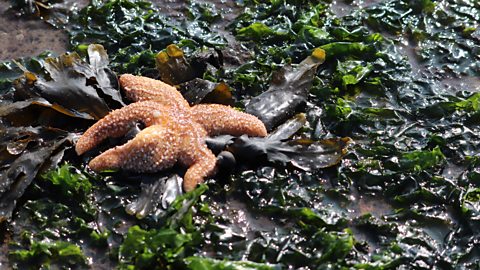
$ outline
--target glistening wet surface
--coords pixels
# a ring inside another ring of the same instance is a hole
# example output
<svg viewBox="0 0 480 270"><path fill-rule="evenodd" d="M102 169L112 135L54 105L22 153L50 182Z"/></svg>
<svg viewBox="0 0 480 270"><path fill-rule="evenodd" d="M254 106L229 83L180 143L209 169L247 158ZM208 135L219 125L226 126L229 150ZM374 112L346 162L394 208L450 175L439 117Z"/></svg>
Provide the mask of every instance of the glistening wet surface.
<svg viewBox="0 0 480 270"><path fill-rule="evenodd" d="M43 21L35 18L19 18L15 12L10 9L10 3L5 0L0 0L0 41L0 60L17 59L15 58L35 56L47 50L59 54L69 50L68 34L65 29L56 29ZM232 41L235 39L225 29L226 25L235 18L242 8L233 1L214 0L216 1L199 1L199 3L211 3L213 8L217 9L224 15L224 19L215 23L215 29ZM172 21L181 20L187 9L187 1L183 0L156 0L151 2L158 7L159 11ZM87 5L89 1L85 0L79 1L69 1L79 9Z"/></svg>
<svg viewBox="0 0 480 270"><path fill-rule="evenodd" d="M344 16L350 14L353 10L364 8L374 4L377 3L381 2L381 0L355 0L353 1L349 0L334 0L332 4L332 11L338 16Z"/></svg>
<svg viewBox="0 0 480 270"><path fill-rule="evenodd" d="M1 44L0 59L7 59L35 55L47 49L60 53L68 49L66 32L62 30L57 30L38 20L19 20L10 14L8 18L3 16L0 20L10 26L1 26L2 32L2 40L19 40ZM349 218L357 218L369 213L376 218L383 219L393 214L393 207L387 203L383 197L377 197L354 194L349 204L343 205L332 204L337 208L347 208ZM240 231L252 229L267 228L271 229L277 225L270 220L262 216L250 216L245 204L236 200L228 201L228 210L227 215L233 217L237 222L234 227ZM453 93L464 90L473 91L478 91L480 86L480 79L472 76L463 75L456 77L436 77L431 87L440 90L446 90ZM225 35L229 43L228 47L234 47L234 39L229 32L225 30L225 26L242 10L231 1L207 1L214 5L226 18L218 23L216 29L220 34ZM396 45L402 55L407 56L414 72L412 72L412 77L421 78L429 75L428 66L425 62L421 62L416 55L416 48L415 43L399 41ZM188 1L176 0L168 1L154 1L161 11L173 21L182 19ZM340 16L346 15L357 9L366 7L380 1L337 1L333 6L333 12ZM426 231L436 242L440 243L448 231L446 224L441 223L437 224L433 223L426 227ZM376 235L369 235L363 231L354 230L356 239L370 241L368 240ZM455 178L464 170L458 167L458 174L452 167L452 173L449 169L445 176ZM0 4L7 6L4 1ZM323 186L326 183L318 183ZM346 210L340 209L339 212ZM416 226L410 224L407 226Z"/></svg>
<svg viewBox="0 0 480 270"><path fill-rule="evenodd" d="M60 54L68 50L68 35L66 30L62 29L56 29L42 20L19 18L9 8L10 4L6 1L0 1L0 13L4 15L0 17L0 36L2 40L7 40L9 41L0 43L0 60L33 56L37 55L44 51L48 50ZM232 1L216 0L214 1L197 1L200 3L209 3L223 15L223 19L214 24L215 29L228 40L232 49L237 51L231 55L239 55L236 40L226 28L230 22L234 20L242 10L241 6ZM379 217L392 213L392 208L381 198L360 197L348 206L352 216L358 216L371 212L374 216ZM176 21L181 20L187 9L188 1L182 0L156 0L152 1L163 14L172 21ZM351 4L341 0L333 2L332 11L340 16L348 14L356 9L363 8L380 1L353 1ZM234 203L236 209L241 213L245 213L243 204ZM80 8L86 5L88 1L83 0L74 3ZM268 222L259 217L260 223L264 225ZM466 83L462 80L462 84Z"/></svg>
<svg viewBox="0 0 480 270"><path fill-rule="evenodd" d="M4 60L35 56L45 51L51 51L58 54L68 51L68 32L64 29L57 29L41 20L34 18L19 18L15 11L11 10L9 1L5 0L0 0L0 41L0 61ZM167 1L157 1L160 10L166 14L171 14L172 17L181 16L183 10L185 5L185 1L179 0L169 0ZM79 1L70 1L74 5L80 9L88 4L89 0L83 0Z"/></svg>
<svg viewBox="0 0 480 270"><path fill-rule="evenodd" d="M68 40L68 34L63 30L59 29L55 29L41 20L33 19L19 19L12 10L9 10L10 5L8 1L4 0L0 2L0 41L0 60L14 59L16 58L34 56L48 50L59 54L67 50Z"/></svg>
<svg viewBox="0 0 480 270"><path fill-rule="evenodd" d="M432 67L419 59L419 48L415 43L405 37L395 37L386 32L381 32L381 34L397 41L396 45L400 53L407 57L412 69L412 74L417 78L429 78L432 76L431 71ZM456 76L449 75L447 70L445 77L439 78L433 87L434 88L440 91L447 91L453 93L461 91L477 92L480 91L480 78L466 75ZM372 7L377 4L382 2L382 0L336 0L332 2L332 12L340 17L348 15L361 9Z"/></svg>

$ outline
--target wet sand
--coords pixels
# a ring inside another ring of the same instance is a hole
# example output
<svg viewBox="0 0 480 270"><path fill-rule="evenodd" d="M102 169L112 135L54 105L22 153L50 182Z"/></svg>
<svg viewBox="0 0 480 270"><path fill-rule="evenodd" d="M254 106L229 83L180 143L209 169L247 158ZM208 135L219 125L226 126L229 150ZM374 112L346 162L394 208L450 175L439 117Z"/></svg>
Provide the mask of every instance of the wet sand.
<svg viewBox="0 0 480 270"><path fill-rule="evenodd" d="M31 56L35 56L47 50L59 53L66 51L68 42L68 34L63 30L55 29L51 26L41 20L33 19L26 20L17 18L14 13L8 9L10 5L8 1L0 0L0 61L4 60Z"/></svg>

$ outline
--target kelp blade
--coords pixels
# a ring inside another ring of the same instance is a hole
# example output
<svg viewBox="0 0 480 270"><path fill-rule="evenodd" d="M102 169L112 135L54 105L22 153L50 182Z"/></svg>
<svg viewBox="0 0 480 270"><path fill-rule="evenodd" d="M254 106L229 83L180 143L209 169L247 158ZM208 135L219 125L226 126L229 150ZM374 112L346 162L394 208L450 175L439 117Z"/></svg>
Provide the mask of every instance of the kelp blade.
<svg viewBox="0 0 480 270"><path fill-rule="evenodd" d="M317 67L325 61L325 53L322 49L318 48L313 51L312 55L303 60L298 66L286 66L274 73L269 89L265 92L251 99L246 108L246 112L255 115L264 123L268 130L272 129L280 123L287 119L295 113L299 106L305 103L316 73Z"/></svg>
<svg viewBox="0 0 480 270"><path fill-rule="evenodd" d="M16 205L17 200L22 196L26 189L42 168L43 165L55 166L59 160L55 159L50 162L49 159L54 152L59 150L62 145L67 142L71 143L72 138L68 133L57 130L50 130L43 128L19 128L2 126L2 138L9 141L1 141L3 155L8 155L8 166L3 165L0 174L0 223L11 218L12 213ZM5 153L12 142L24 138L26 134L32 138L26 143L33 146L25 145L20 151L12 152L10 149L10 154Z"/></svg>
<svg viewBox="0 0 480 270"><path fill-rule="evenodd" d="M47 78L40 74L36 74L26 71L23 77L17 80L15 84L17 99L26 99L34 97L43 98L48 101L53 109L70 116L87 119L98 119L107 114L110 110L123 104L119 90L118 83L115 75L106 67L108 59L104 50L100 45L91 45L89 49L91 64L82 60L78 54L74 53L61 55L57 58L48 58L43 61L44 72L49 77ZM104 99L99 93L111 98L111 100Z"/></svg>

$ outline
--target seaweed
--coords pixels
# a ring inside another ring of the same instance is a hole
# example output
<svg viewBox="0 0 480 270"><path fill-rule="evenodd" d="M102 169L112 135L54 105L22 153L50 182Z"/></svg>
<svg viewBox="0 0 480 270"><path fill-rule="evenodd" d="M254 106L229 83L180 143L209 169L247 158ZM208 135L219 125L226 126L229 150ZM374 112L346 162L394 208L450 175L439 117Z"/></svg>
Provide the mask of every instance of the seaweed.
<svg viewBox="0 0 480 270"><path fill-rule="evenodd" d="M165 78L172 77L192 104L222 100L223 94L240 109L254 107L248 103L276 88L278 74L290 86L298 85L298 81L285 79L284 75L293 74L316 48L325 51L324 63L307 72L300 97L286 110L277 109L286 102L257 100L269 108L256 115L265 119L272 132L265 138L222 136L208 139L208 145L219 156L219 173L193 192L181 195L177 191L178 181L167 181L170 173L182 172L176 168L164 175L133 175L120 172L92 175L83 169L83 161L73 158L67 170L56 168L58 175L83 172L94 187L89 193L66 183L81 176L66 176L59 181L66 189L37 177L24 192L7 226L12 250L30 248L33 242L52 243L69 239L69 243L78 245L89 260L123 268L220 269L322 268L391 269L401 268L432 269L477 268L480 260L478 244L480 169L479 96L471 86L443 87L451 80L467 80L478 74L478 23L479 5L475 1L433 0L418 1L400 0L377 1L365 8L358 8L341 17L334 14L332 1L281 0L277 1L241 1L239 15L227 28L230 49L225 47L213 26L222 20L224 10L192 1L184 19L161 17L154 6L140 1L100 1L90 4L73 23L72 46L85 56L89 40L100 41L109 50L111 70ZM7 116L39 107L48 112L45 101L37 98L11 107L6 103L2 104L3 120L18 124L39 122ZM1 65L1 83L7 102L14 92L10 83L24 72L8 62ZM17 138L8 149L24 155L37 146L36 135ZM22 65L42 78L42 61L24 59ZM66 130L80 131L92 122L77 122ZM122 105L101 94L109 108ZM158 196L165 187L164 183L172 185L171 193ZM77 194L70 202L57 194ZM166 60L158 71L155 57ZM101 84L89 79L99 91ZM287 120L300 110L304 113ZM42 121L53 119L42 115ZM273 111L274 117L266 118Z"/></svg>
<svg viewBox="0 0 480 270"><path fill-rule="evenodd" d="M478 3L470 1L416 1L392 0L380 5L365 9L365 22L375 29L381 29L398 36L402 35L407 39L419 45L419 50L415 53L429 71L437 76L461 76L478 74L479 70L478 64L470 61L478 55L479 47L474 33L476 28L475 23L479 19L478 8ZM403 16L407 11L409 16Z"/></svg>
<svg viewBox="0 0 480 270"><path fill-rule="evenodd" d="M234 269L257 270L269 270L280 269L279 266L264 264L257 263L245 261L226 261L216 260L208 258L198 257L186 257L187 265L188 269L196 270L199 269L212 269L216 270L229 269L236 270Z"/></svg>
<svg viewBox="0 0 480 270"><path fill-rule="evenodd" d="M323 63L325 59L325 51L322 49L315 49L310 57L305 59L294 68L290 66L286 66L272 75L272 80L269 89L258 96L252 98L246 106L246 112L257 116L266 126L268 130L272 130L275 126L289 118L300 106L306 102L310 88L313 83L314 75L319 65Z"/></svg>
<svg viewBox="0 0 480 270"><path fill-rule="evenodd" d="M172 23L162 16L158 10L150 2L140 1L114 0L116 1L93 1L75 16L72 23L72 28L69 32L71 46L81 48L87 44L94 43L102 44L108 52L113 52L113 69L124 72L124 66L131 62L137 65L140 60L144 63L148 63L148 67L154 63L152 56L145 53L146 50L157 51L163 50L168 45L178 43L188 43L194 46L220 47L225 44L224 39L210 30L209 24L202 24L203 20L197 20L186 21L182 24Z"/></svg>
<svg viewBox="0 0 480 270"><path fill-rule="evenodd" d="M33 105L40 100L43 106L50 107L69 116L87 119L99 119L107 114L110 110L109 105L105 99L99 95L99 93L111 99L110 106L118 106L124 104L118 89L119 87L116 75L107 68L108 58L105 51L101 45L90 45L88 49L89 64L82 60L79 55L75 53L62 55L57 58L46 58L43 62L42 74L35 74L25 69L24 76L16 80L15 85L16 89L15 94L17 100L22 101L31 100ZM23 105L15 109L24 109Z"/></svg>
<svg viewBox="0 0 480 270"><path fill-rule="evenodd" d="M73 125L69 124L68 117L75 117L89 119L98 118L106 114L109 110L109 106L117 106L123 103L119 94L117 78L106 66L108 62L107 55L101 46L92 44L89 48L90 63L85 62L77 54L63 55L57 58L34 59L22 61L28 64L26 67L17 62L19 68L17 72L23 71L23 75L14 81L15 89L12 89L3 96L1 111L2 121L1 129L2 137L2 189L0 198L2 207L1 222L10 219L18 201L38 174L60 163L76 138L75 131L84 128L85 123L80 121ZM64 197L79 196L78 191L72 193L67 190L62 190ZM63 186L59 181L68 179L58 177L51 180L53 184ZM26 70L27 67L34 68L35 73ZM102 93L106 99L99 96L98 92Z"/></svg>
<svg viewBox="0 0 480 270"><path fill-rule="evenodd" d="M21 267L25 267L29 269L39 268L41 267L48 266L53 263L60 265L74 267L86 266L86 257L78 246L67 242L60 242L50 243L33 242L31 245L29 250L19 250L11 252L10 256L20 263Z"/></svg>
<svg viewBox="0 0 480 270"><path fill-rule="evenodd" d="M54 154L57 153L63 154L61 150L63 145L72 141L72 137L68 133L53 129L41 128L22 128L8 127L2 125L0 130L2 134L2 141L1 145L2 155L2 167L0 175L1 180L0 211L0 223L10 219L17 203L31 183L42 167L55 166L58 162Z"/></svg>
<svg viewBox="0 0 480 270"><path fill-rule="evenodd" d="M120 268L128 268L133 265L136 269L164 269L173 265L177 262L184 258L191 248L200 242L200 234L192 225L192 217L193 205L199 200L201 195L207 190L207 186L203 185L195 190L177 198L172 204L168 212L169 218L167 223L161 228L148 230L144 230L137 226L130 227L124 241L119 248L119 254Z"/></svg>
<svg viewBox="0 0 480 270"><path fill-rule="evenodd" d="M71 17L78 11L77 3L74 2L73 4L62 0L42 0L38 1L34 0L10 0L12 10L16 11L17 16L25 17L30 18L39 18L43 20L54 27L60 28L64 28L70 21Z"/></svg>
<svg viewBox="0 0 480 270"><path fill-rule="evenodd" d="M126 206L126 210L129 214L134 215L138 218L141 219L154 212L158 215L159 210L164 211L169 207L174 200L182 194L182 186L183 178L175 174L168 177L160 177L159 179L155 179L149 183L142 182L141 187L142 191L137 200Z"/></svg>

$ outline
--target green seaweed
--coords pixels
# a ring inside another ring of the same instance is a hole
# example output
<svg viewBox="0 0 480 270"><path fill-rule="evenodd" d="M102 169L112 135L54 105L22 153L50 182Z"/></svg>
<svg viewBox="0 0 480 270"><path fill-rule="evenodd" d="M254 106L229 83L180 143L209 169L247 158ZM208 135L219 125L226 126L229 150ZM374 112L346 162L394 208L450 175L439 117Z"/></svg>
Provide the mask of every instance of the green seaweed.
<svg viewBox="0 0 480 270"><path fill-rule="evenodd" d="M201 196L208 188L204 185L191 192L183 195L175 200L172 204L169 209L170 214L166 225L162 228L156 229L144 230L137 226L130 227L123 242L119 248L119 254L120 268L127 269L133 267L136 269L161 269L170 268L181 260L191 252L190 249L200 243L200 235L198 229L192 225L192 206L199 200Z"/></svg>
<svg viewBox="0 0 480 270"><path fill-rule="evenodd" d="M77 267L86 266L86 258L81 249L76 245L59 241L60 242L49 243L33 242L28 250L18 250L10 252L10 256L18 262L24 264L21 266L29 269L33 269L43 267L49 267L53 263L64 266Z"/></svg>
<svg viewBox="0 0 480 270"><path fill-rule="evenodd" d="M270 270L279 269L279 267L274 265L263 264L250 262L246 261L226 261L216 260L208 258L196 257L186 257L187 265L188 269L197 270L205 269L206 270L238 270L242 269L247 270Z"/></svg>
<svg viewBox="0 0 480 270"><path fill-rule="evenodd" d="M72 174L70 170L74 169L71 165L65 164L54 170L50 171L43 175L42 178L50 182L61 191L59 195L67 198L75 196L84 196L88 194L92 191L92 184L85 175L81 174Z"/></svg>
<svg viewBox="0 0 480 270"><path fill-rule="evenodd" d="M158 52L171 43L189 43L193 46L221 47L225 44L224 39L210 30L209 23L202 24L208 17L198 15L203 19L195 20L196 10L190 11L192 21L186 22L186 27L168 21L150 2L140 1L114 0L116 1L93 1L75 16L72 23L73 29L69 31L71 46L81 49L86 44L95 43L102 44L108 52L113 52L113 68L123 72L139 73L138 69L128 68L128 64L137 66L141 63L154 64L153 59L145 51L149 50Z"/></svg>
<svg viewBox="0 0 480 270"><path fill-rule="evenodd" d="M10 0L11 6L10 8L16 11L16 15L29 18L38 18L43 20L54 27L60 28L64 28L70 21L72 15L73 15L78 11L78 7L76 3L69 3L62 0Z"/></svg>
<svg viewBox="0 0 480 270"><path fill-rule="evenodd" d="M322 268L345 269L476 269L480 261L478 226L480 218L479 95L466 86L442 87L451 79L466 80L478 75L479 3L471 0L396 0L376 1L365 8L358 8L341 17L334 14L332 1L284 0L242 1L237 17L227 28L231 35L227 48L213 26L221 22L224 9L191 1L184 20L160 16L155 6L142 1L94 1L72 22L71 45L81 53L86 53L89 41L100 42L109 50L112 70L156 77L161 75L155 66L155 57L172 43L182 50L181 62L169 65L166 74L188 76L172 83L187 81L183 86L203 86L202 95L221 85L229 88L236 106L245 108L249 101L267 91L275 74L289 67L297 67L316 47L325 50L325 62L313 72L301 106L294 107L305 114L295 130L269 144L258 138L218 138L221 151L234 141L254 144L254 152L237 145L245 154L228 174L220 168L217 176L195 190L182 196L165 209L152 207L140 220L125 213L125 206L137 203L151 192L148 180L152 176L111 173L87 178L95 187L88 191L73 168L64 166L56 169L57 181L34 179L16 207L7 231L12 237L12 251L18 243L25 254L32 243L54 243L70 238L94 262L106 261L121 268L220 269ZM294 142L303 145L317 141L326 142L351 137L351 143L341 159L337 159L327 168L306 162L313 169L307 170L292 163L292 156L286 156L284 147ZM1 85L7 92L11 87L11 81L22 73L9 61L0 66ZM269 153L277 163L251 158L259 153ZM86 161L72 158L70 165L80 169ZM194 62L195 72L177 73ZM94 255L99 247L103 255L101 259ZM280 111L293 116L293 110Z"/></svg>

